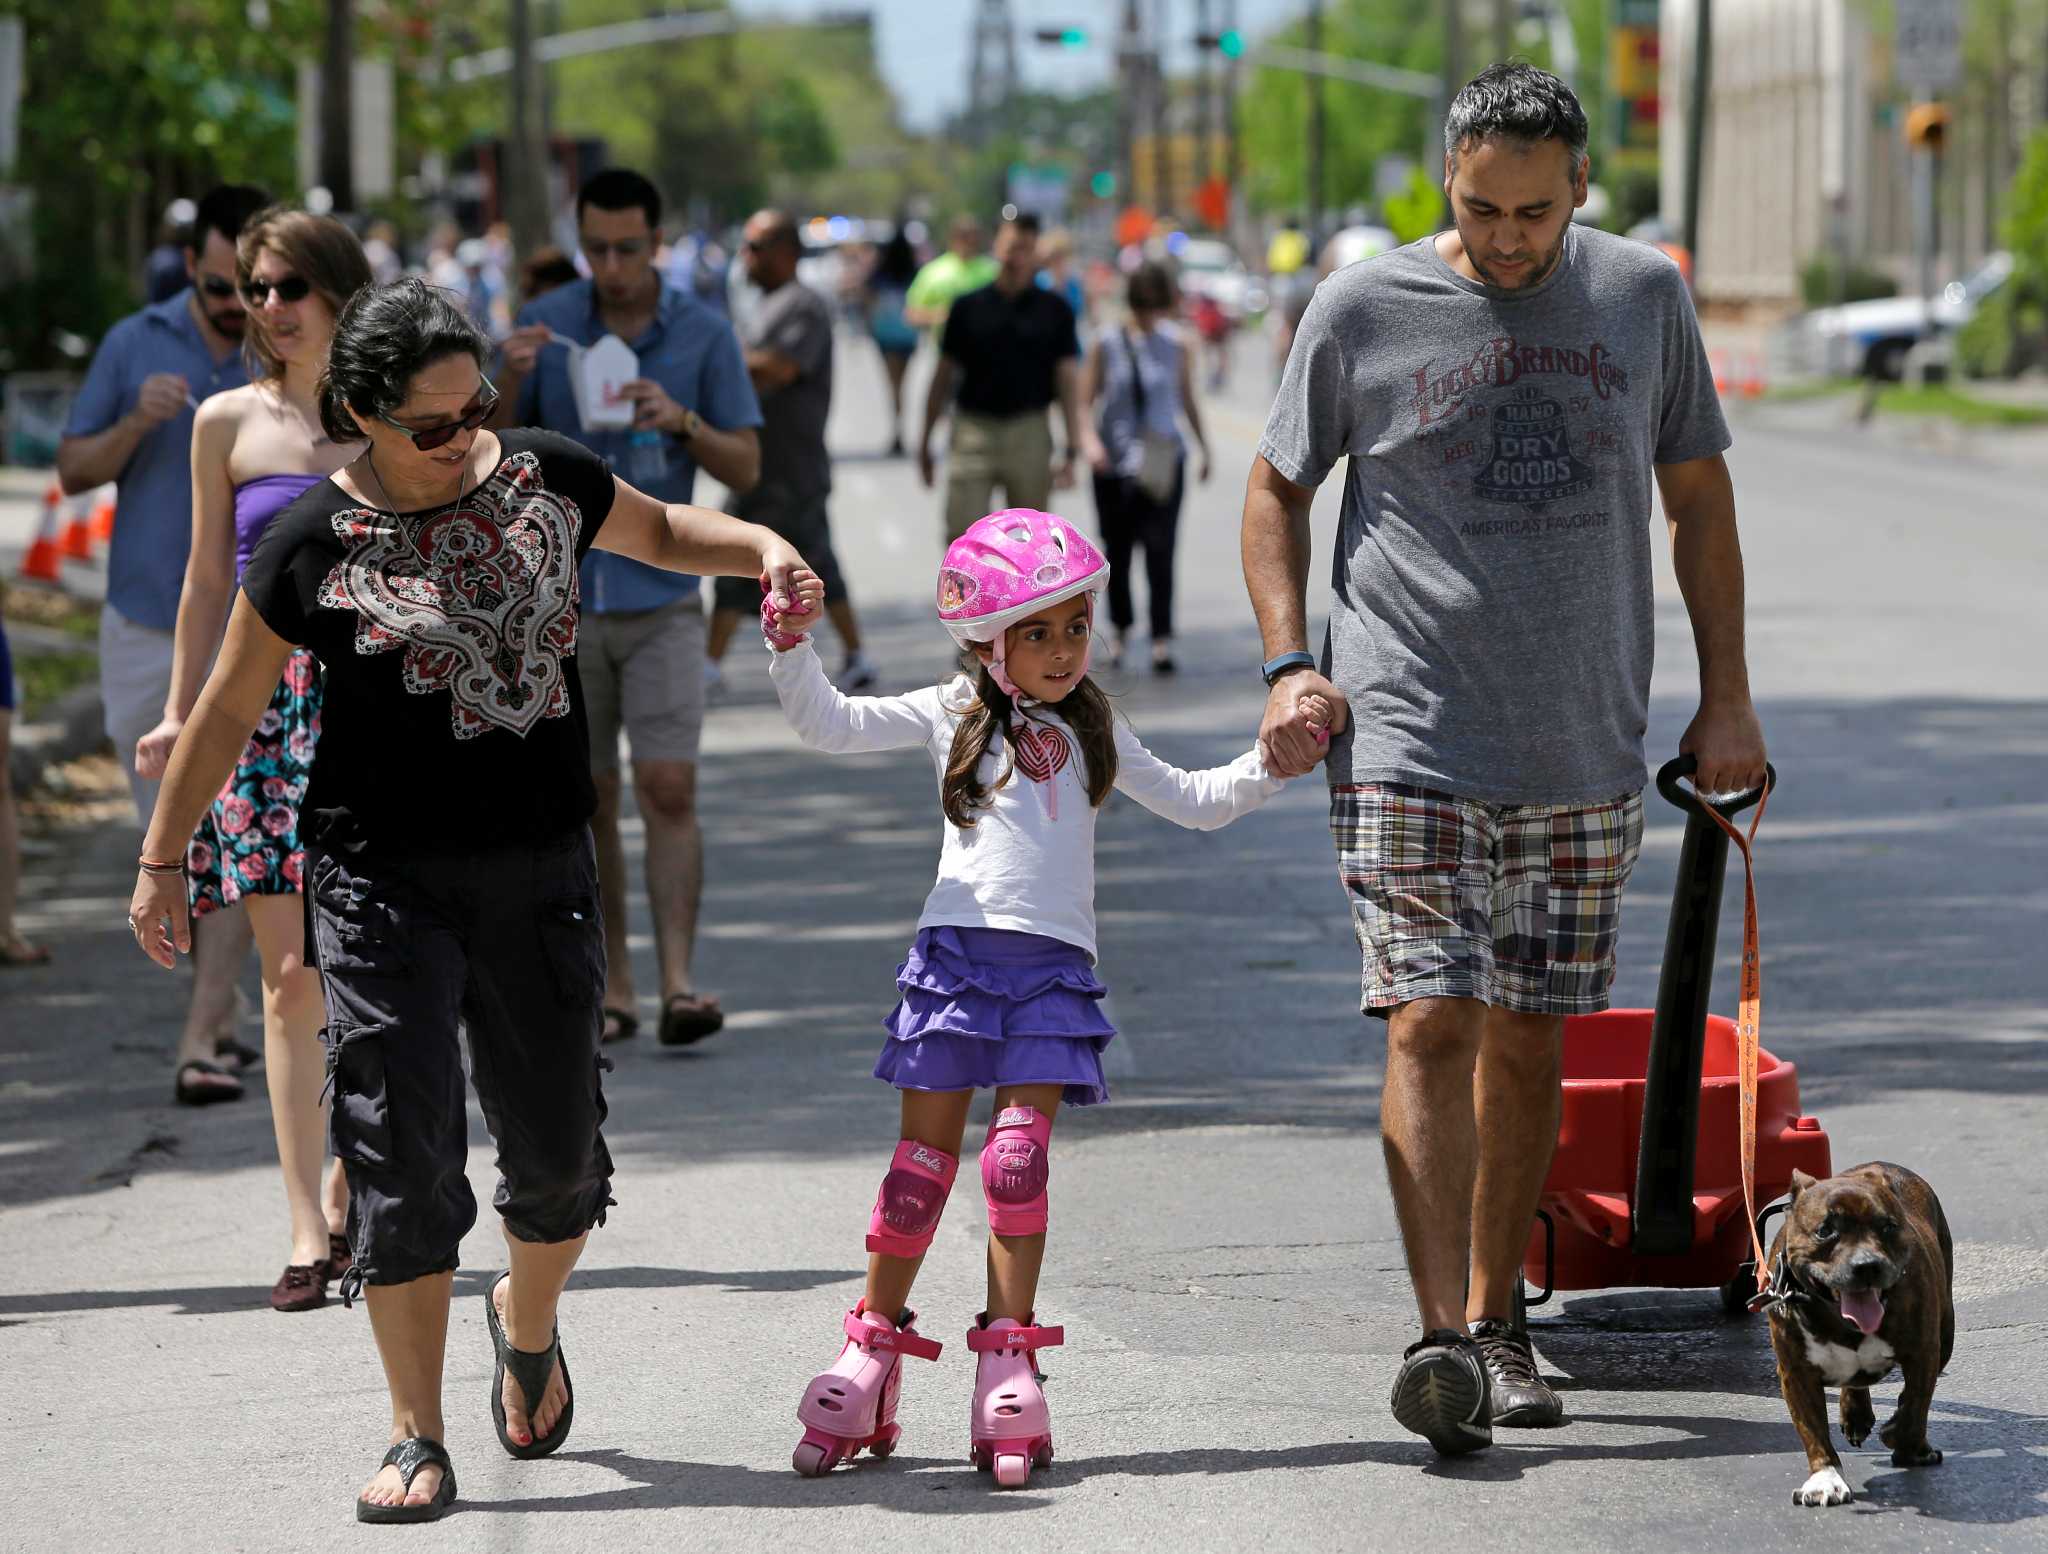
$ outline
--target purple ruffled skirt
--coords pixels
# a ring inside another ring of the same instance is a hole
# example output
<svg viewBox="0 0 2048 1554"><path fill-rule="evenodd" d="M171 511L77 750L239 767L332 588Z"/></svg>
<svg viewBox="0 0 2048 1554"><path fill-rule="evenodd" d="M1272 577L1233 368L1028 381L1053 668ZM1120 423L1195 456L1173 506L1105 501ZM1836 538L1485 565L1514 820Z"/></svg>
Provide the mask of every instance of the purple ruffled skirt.
<svg viewBox="0 0 2048 1554"><path fill-rule="evenodd" d="M1045 936L999 929L941 926L920 929L897 978L900 999L884 1022L888 1035L873 1075L902 1089L949 1091L1027 1084L1061 1084L1066 1106L1092 1105L1109 1098L1100 1055L1116 1032L1100 1010L1106 992L1083 949Z"/></svg>

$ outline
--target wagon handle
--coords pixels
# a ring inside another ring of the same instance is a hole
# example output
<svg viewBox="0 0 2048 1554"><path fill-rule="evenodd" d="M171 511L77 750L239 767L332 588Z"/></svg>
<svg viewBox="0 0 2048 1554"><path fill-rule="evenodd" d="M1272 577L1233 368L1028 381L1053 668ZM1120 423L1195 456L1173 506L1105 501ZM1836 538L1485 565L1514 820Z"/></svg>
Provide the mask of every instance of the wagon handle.
<svg viewBox="0 0 2048 1554"><path fill-rule="evenodd" d="M1710 805L1695 789L1679 786L1678 778L1692 776L1697 770L1696 756L1687 752L1664 764L1656 774L1656 787L1669 803L1688 813L1713 809L1725 818L1731 818L1776 787L1775 767L1766 762L1766 780L1763 787L1749 790Z"/></svg>

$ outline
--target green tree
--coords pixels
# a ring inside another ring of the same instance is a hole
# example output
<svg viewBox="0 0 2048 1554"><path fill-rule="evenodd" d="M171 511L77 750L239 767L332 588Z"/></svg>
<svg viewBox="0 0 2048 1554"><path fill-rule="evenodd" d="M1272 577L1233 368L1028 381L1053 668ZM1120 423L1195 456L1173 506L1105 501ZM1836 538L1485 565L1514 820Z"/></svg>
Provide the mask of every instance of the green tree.
<svg viewBox="0 0 2048 1554"><path fill-rule="evenodd" d="M2012 276L1982 305L1960 333L1957 347L1965 370L1978 375L2006 376L2048 357L2048 128L2035 132L2009 193L2003 237L2016 262Z"/></svg>

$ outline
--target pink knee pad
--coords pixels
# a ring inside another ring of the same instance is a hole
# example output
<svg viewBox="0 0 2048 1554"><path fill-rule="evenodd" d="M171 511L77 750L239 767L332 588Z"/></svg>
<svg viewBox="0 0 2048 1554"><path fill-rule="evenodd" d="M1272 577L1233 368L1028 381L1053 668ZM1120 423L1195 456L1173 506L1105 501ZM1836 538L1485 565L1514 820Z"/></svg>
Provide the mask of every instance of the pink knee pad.
<svg viewBox="0 0 2048 1554"><path fill-rule="evenodd" d="M958 1157L912 1138L900 1141L874 1206L866 1242L867 1250L900 1257L918 1257L928 1249L938 1225L958 1168Z"/></svg>
<svg viewBox="0 0 2048 1554"><path fill-rule="evenodd" d="M1051 1119L1028 1105L999 1109L991 1124L989 1135L981 1156L981 1170L991 1229L1000 1235L1031 1235L1045 1232L1048 1222L1049 1139L1052 1125Z"/></svg>

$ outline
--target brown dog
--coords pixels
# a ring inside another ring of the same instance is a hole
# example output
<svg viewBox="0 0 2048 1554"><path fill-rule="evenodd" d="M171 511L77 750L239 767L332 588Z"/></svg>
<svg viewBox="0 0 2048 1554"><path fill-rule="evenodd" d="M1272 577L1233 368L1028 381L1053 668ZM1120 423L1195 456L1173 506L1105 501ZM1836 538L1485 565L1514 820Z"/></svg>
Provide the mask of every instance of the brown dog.
<svg viewBox="0 0 2048 1554"><path fill-rule="evenodd" d="M1952 1354L1955 1333L1952 1240L1937 1196L1921 1177L1896 1165L1873 1161L1822 1181L1794 1170L1791 1203L1770 1249L1771 1334L1783 1396L1805 1447L1811 1476L1792 1496L1796 1505L1841 1505L1853 1499L1830 1438L1824 1386L1840 1388L1840 1424L1851 1447L1860 1446L1875 1422L1868 1389L1898 1366L1905 1380L1898 1406L1879 1434L1897 1468L1938 1464L1943 1454L1927 1444L1926 1426L1936 1378Z"/></svg>

